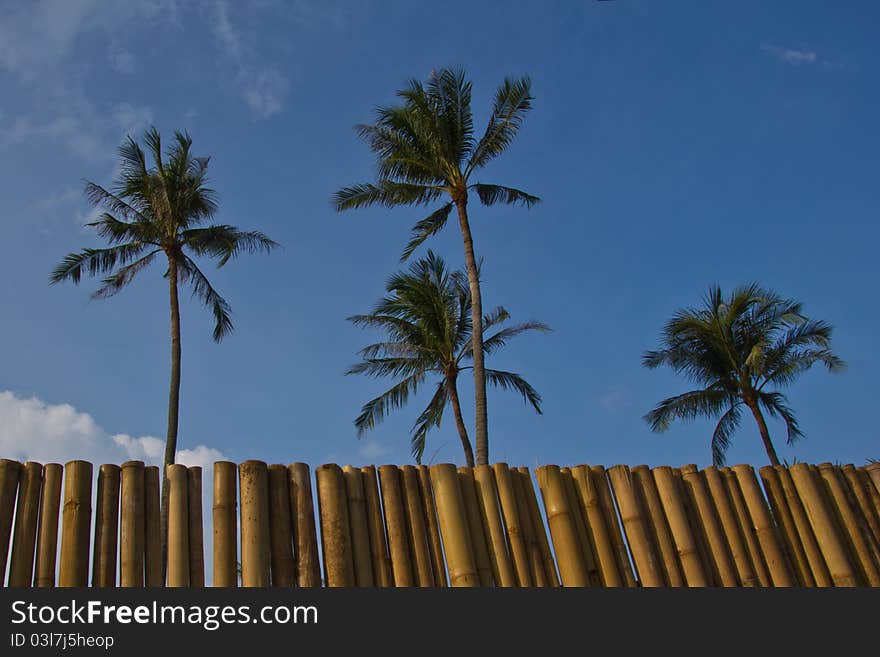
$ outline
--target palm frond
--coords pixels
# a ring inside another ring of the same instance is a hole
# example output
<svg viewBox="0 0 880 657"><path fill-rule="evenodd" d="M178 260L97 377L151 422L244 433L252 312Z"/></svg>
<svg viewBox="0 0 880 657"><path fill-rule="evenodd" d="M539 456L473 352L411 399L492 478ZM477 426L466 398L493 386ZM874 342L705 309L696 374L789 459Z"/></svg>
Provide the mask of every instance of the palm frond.
<svg viewBox="0 0 880 657"><path fill-rule="evenodd" d="M450 213L454 204L450 202L442 206L437 210L432 213L426 218L416 223L412 230L412 237L406 246L400 258L401 262L406 261L413 253L425 240L441 231L447 222Z"/></svg>
<svg viewBox="0 0 880 657"><path fill-rule="evenodd" d="M384 419L388 411L402 407L408 401L410 394L415 394L424 377L420 372L407 377L379 396L366 403L362 408L361 414L355 420L358 436L362 436L366 431L373 428Z"/></svg>
<svg viewBox="0 0 880 657"><path fill-rule="evenodd" d="M519 79L506 78L496 91L491 115L485 132L474 149L465 171L467 178L472 171L482 167L507 149L519 131L526 115L532 107L531 82L527 76Z"/></svg>
<svg viewBox="0 0 880 657"><path fill-rule="evenodd" d="M268 254L280 245L261 232L257 231L243 231L229 225L213 225L208 227L189 229L181 232L181 242L194 253L201 256L207 256L219 259L217 266L221 267L227 263L229 259L244 253L251 253L264 252Z"/></svg>
<svg viewBox="0 0 880 657"><path fill-rule="evenodd" d="M669 428L673 420L678 419L685 421L691 421L699 417L717 417L731 401L730 394L723 390L710 388L708 389L691 391L665 399L654 409L644 416L653 432L663 432Z"/></svg>
<svg viewBox="0 0 880 657"><path fill-rule="evenodd" d="M534 205L540 202L540 198L517 189L505 186L477 183L470 186L477 194L483 205L490 206L500 203L510 205L520 205L530 208Z"/></svg>
<svg viewBox="0 0 880 657"><path fill-rule="evenodd" d="M445 380L441 380L438 384L434 394L426 407L415 421L411 434L411 452L417 464L421 464L426 444L427 434L432 427L440 428L445 407L447 403L447 391Z"/></svg>
<svg viewBox="0 0 880 657"><path fill-rule="evenodd" d="M332 200L337 211L341 211L375 205L391 208L404 205L425 205L439 198L444 192L442 187L393 182L388 180L381 180L376 184L366 183L344 188L336 192Z"/></svg>
<svg viewBox="0 0 880 657"><path fill-rule="evenodd" d="M233 325L231 319L231 308L228 303L213 287L208 279L189 257L184 256L178 264L182 282L189 282L192 287L193 295L203 301L205 305L211 309L215 322L213 333L213 340L219 343L227 335L233 331Z"/></svg>
<svg viewBox="0 0 880 657"><path fill-rule="evenodd" d="M787 443L790 444L805 436L800 428L796 417L793 411L788 405L787 399L784 394L777 392L762 392L758 394L758 401L768 412L773 418L780 418L785 422L787 430Z"/></svg>
<svg viewBox="0 0 880 657"><path fill-rule="evenodd" d="M737 429L741 418L741 406L740 402L734 402L726 412L721 417L714 430L711 445L713 465L720 467L725 464L726 452L730 446L733 435Z"/></svg>
<svg viewBox="0 0 880 657"><path fill-rule="evenodd" d="M519 374L486 368L485 372L488 383L506 390L510 389L520 393L526 403L531 404L534 409L538 414L542 414L541 404L542 399L539 393L526 381Z"/></svg>
<svg viewBox="0 0 880 657"><path fill-rule="evenodd" d="M129 284L130 284L136 275L151 264L157 254L161 252L161 249L155 249L139 259L121 268L112 275L102 280L102 287L92 294L92 299L105 299L114 295Z"/></svg>
<svg viewBox="0 0 880 657"><path fill-rule="evenodd" d="M78 284L83 274L90 276L109 273L118 265L125 265L139 257L149 245L141 242L132 242L102 249L87 248L77 253L68 254L53 271L50 277L50 283L53 284L68 280Z"/></svg>

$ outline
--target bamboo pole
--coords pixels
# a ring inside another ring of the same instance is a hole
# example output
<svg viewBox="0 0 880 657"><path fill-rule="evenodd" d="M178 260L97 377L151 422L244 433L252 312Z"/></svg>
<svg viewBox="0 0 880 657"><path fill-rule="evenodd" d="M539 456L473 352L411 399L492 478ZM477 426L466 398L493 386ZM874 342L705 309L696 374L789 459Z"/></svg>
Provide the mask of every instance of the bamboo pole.
<svg viewBox="0 0 880 657"><path fill-rule="evenodd" d="M779 587L789 587L798 585L792 573L775 527L771 518L752 466L743 464L739 464L732 467L739 483L747 506L755 528L757 538L774 586Z"/></svg>
<svg viewBox="0 0 880 657"><path fill-rule="evenodd" d="M541 559L544 565L544 573L550 587L560 587L561 583L544 524L544 521L531 480L531 475L527 467L519 466L514 469L521 475L524 486L527 505L533 527L536 528L536 536ZM591 559L586 559L588 576L593 575L598 576L595 572L595 567ZM572 506L574 516L576 520L577 513L573 510L577 507ZM567 486L565 475L563 473L563 483ZM568 499L570 506L574 503L572 499ZM560 472L568 471L561 468Z"/></svg>
<svg viewBox="0 0 880 657"><path fill-rule="evenodd" d="M188 503L188 491L187 470L185 466L178 464L170 464L165 467L169 491L168 514L167 587L188 587L190 583L190 566Z"/></svg>
<svg viewBox="0 0 880 657"><path fill-rule="evenodd" d="M143 461L127 461L121 465L120 522L120 547L119 566L121 587L144 587L145 527L144 487L145 481Z"/></svg>
<svg viewBox="0 0 880 657"><path fill-rule="evenodd" d="M0 586L3 586L6 580L7 561L10 541L12 534L14 513L21 470L21 466L19 462L7 459L0 459Z"/></svg>
<svg viewBox="0 0 880 657"><path fill-rule="evenodd" d="M268 465L269 503L270 562L271 586L276 587L291 587L295 585L295 565L293 549L293 536L291 526L290 494L288 488L288 471L286 466L279 464Z"/></svg>
<svg viewBox="0 0 880 657"><path fill-rule="evenodd" d="M710 466L704 469L704 474L708 488L718 514L719 520L727 541L740 583L746 587L756 587L760 585L754 566L744 539L730 495L722 474L715 466Z"/></svg>
<svg viewBox="0 0 880 657"><path fill-rule="evenodd" d="M815 583L805 551L790 509L777 471L774 466L764 466L759 469L759 474L763 483L777 526L781 528L785 548L800 585L808 587L814 587Z"/></svg>
<svg viewBox="0 0 880 657"><path fill-rule="evenodd" d="M299 587L321 587L321 569L320 564L310 471L306 463L297 462L288 465L288 482L292 520L292 528L295 545L297 583Z"/></svg>
<svg viewBox="0 0 880 657"><path fill-rule="evenodd" d="M876 481L872 480L872 472L880 473L880 462L864 467L858 468L859 476L863 481L866 488L869 492L872 503L876 512L880 517L880 476L879 474Z"/></svg>
<svg viewBox="0 0 880 657"><path fill-rule="evenodd" d="M593 480L593 475L589 467L584 465L579 465L572 469L572 474L586 513L587 524L592 543L595 547L598 567L602 582L605 587L619 587L625 584L619 570L615 548L602 509L602 505L597 488Z"/></svg>
<svg viewBox="0 0 880 657"><path fill-rule="evenodd" d="M555 465L540 466L536 471L546 512L552 540L557 559L562 585L568 587L585 587L589 585L589 577L572 510L559 467Z"/></svg>
<svg viewBox="0 0 880 657"><path fill-rule="evenodd" d="M212 507L213 529L213 587L236 587L238 583L238 553L236 485L237 464L227 461L217 461L213 467L213 503Z"/></svg>
<svg viewBox="0 0 880 657"><path fill-rule="evenodd" d="M772 583L770 575L754 529L754 524L750 515L741 489L735 474L729 467L723 467L721 472L733 506L743 539L747 548L752 565L761 587L770 587Z"/></svg>
<svg viewBox="0 0 880 657"><path fill-rule="evenodd" d="M74 460L65 464L61 551L59 571L59 587L83 587L88 585L91 512L92 464L86 461Z"/></svg>
<svg viewBox="0 0 880 657"><path fill-rule="evenodd" d="M672 468L665 466L661 466L653 468L653 474L658 492L677 550L680 563L688 586L693 587L705 587L710 585L699 554L697 544L689 523L679 487Z"/></svg>
<svg viewBox="0 0 880 657"><path fill-rule="evenodd" d="M645 508L646 521L645 525L655 546L659 560L665 579L669 586L676 587L682 587L686 585L674 540L672 536L651 470L647 465L640 465L631 469L633 484L639 492Z"/></svg>
<svg viewBox="0 0 880 657"><path fill-rule="evenodd" d="M651 542L644 510L639 502L631 473L626 465L616 465L607 470L612 486L613 492L638 576L638 580L643 587L661 587L666 584L659 556Z"/></svg>
<svg viewBox="0 0 880 657"><path fill-rule="evenodd" d="M677 484L687 519L691 529L704 572L708 581L708 586L721 586L720 576L710 556L707 538L689 488L685 484L683 479L682 470L687 471L695 470L696 466L692 464L681 467L672 468L673 474Z"/></svg>
<svg viewBox="0 0 880 657"><path fill-rule="evenodd" d="M202 498L202 468L198 466L191 466L187 468L188 502L188 530L189 552L189 587L194 588L203 588L205 583L203 511Z"/></svg>
<svg viewBox="0 0 880 657"><path fill-rule="evenodd" d="M416 583L420 587L431 587L434 583L427 529L425 525L425 512L421 497L418 474L415 466L405 465L400 468L401 476L401 487L407 515L407 527L409 531L410 545Z"/></svg>
<svg viewBox="0 0 880 657"><path fill-rule="evenodd" d="M880 494L880 462L876 462L865 466L864 470L868 475L873 484L875 490ZM874 497L876 503L877 497ZM878 512L880 512L880 508L878 508Z"/></svg>
<svg viewBox="0 0 880 657"><path fill-rule="evenodd" d="M510 469L506 463L496 463L491 466L495 477L502 512L507 531L509 544L516 576L516 582L519 587L532 587L531 563L517 505L515 489Z"/></svg>
<svg viewBox="0 0 880 657"><path fill-rule="evenodd" d="M625 543L610 489L605 468L601 466L590 466L593 482L598 495L608 531L614 547L618 568L627 587L635 587L636 583L626 544Z"/></svg>
<svg viewBox="0 0 880 657"><path fill-rule="evenodd" d="M58 527L63 466L56 463L49 463L44 466L43 491L41 496L36 551L36 561L34 581L34 587L54 587L55 583L56 558L58 538Z"/></svg>
<svg viewBox="0 0 880 657"><path fill-rule="evenodd" d="M710 495L704 475L694 466L686 466L681 469L683 480L694 502L701 526L706 538L709 555L712 563L718 575L718 579L723 587L736 587L739 583L736 570L724 532L721 525L716 507Z"/></svg>
<svg viewBox="0 0 880 657"><path fill-rule="evenodd" d="M858 586L860 582L855 565L851 563L845 544L836 520L824 497L819 476L806 464L799 463L792 466L789 471L806 512L818 543L821 549L832 580L837 587L847 587Z"/></svg>
<svg viewBox="0 0 880 657"><path fill-rule="evenodd" d="M477 497L475 482L472 470L467 467L461 467L457 469L462 497L464 504L476 567L481 586L491 587L494 583L490 556Z"/></svg>
<svg viewBox="0 0 880 657"><path fill-rule="evenodd" d="M453 464L438 464L430 467L430 473L445 551L451 587L475 587L479 585L479 580L469 534L466 512L461 493L457 471Z"/></svg>
<svg viewBox="0 0 880 657"><path fill-rule="evenodd" d="M120 490L120 467L112 464L102 464L98 470L94 538L92 578L92 587L115 587L116 583Z"/></svg>
<svg viewBox="0 0 880 657"><path fill-rule="evenodd" d="M159 466L145 466L144 471L144 579L146 587L160 587L164 585L161 548L160 480Z"/></svg>
<svg viewBox="0 0 880 657"><path fill-rule="evenodd" d="M430 479L430 473L426 465L417 465L420 490L424 504L425 520L431 553L431 561L434 581L436 586L444 588L448 586L442 547L442 543L435 504Z"/></svg>
<svg viewBox="0 0 880 657"><path fill-rule="evenodd" d="M473 468L476 490L484 527L486 528L491 549L489 553L492 567L494 580L499 587L516 587L516 575L510 555L502 521L494 472L489 465L480 465Z"/></svg>
<svg viewBox="0 0 880 657"><path fill-rule="evenodd" d="M366 511L366 505L362 474L360 470L350 465L345 465L343 469L343 476L347 494L349 520L351 531L353 564L356 584L360 587L374 587L374 581L370 548L370 539Z"/></svg>
<svg viewBox="0 0 880 657"><path fill-rule="evenodd" d="M843 466L841 470L850 489L870 529L875 541L880 542L880 515L871 498L870 490L869 486L872 486L866 475L858 470L853 464L848 464Z"/></svg>
<svg viewBox="0 0 880 657"><path fill-rule="evenodd" d="M35 552L36 534L43 465L30 461L25 463L21 471L15 521L13 532L13 543L9 569L10 569L8 586L13 587L30 587L32 583Z"/></svg>
<svg viewBox="0 0 880 657"><path fill-rule="evenodd" d="M348 509L342 469L337 464L326 464L316 468L316 477L324 563L325 582L327 587L350 587L355 585L355 577Z"/></svg>
<svg viewBox="0 0 880 657"><path fill-rule="evenodd" d="M518 469L511 469L511 474L517 505L520 515L520 520L528 552L533 582L536 587L547 587L551 585L545 569L537 537L539 531L543 531L543 523L540 528L535 525L529 510L528 500L526 489L531 487L531 479L525 480L523 476Z"/></svg>
<svg viewBox="0 0 880 657"><path fill-rule="evenodd" d="M240 524L241 568L241 587L268 587L270 583L270 556L268 482L268 469L265 461L249 460L239 464Z"/></svg>
<svg viewBox="0 0 880 657"><path fill-rule="evenodd" d="M834 583L815 535L803 503L797 490L790 472L784 465L773 466L777 474L798 535L802 544L812 576L817 586L822 587L832 587Z"/></svg>
<svg viewBox="0 0 880 657"><path fill-rule="evenodd" d="M570 467L561 467L560 472L567 496L578 537L579 547L582 553L588 576L589 586L601 586L601 577L598 569L596 553L586 523L586 515L583 503L574 480ZM541 545L542 554L551 573L555 573L555 562L548 546ZM541 513L536 504L532 510L534 517L541 518Z"/></svg>
<svg viewBox="0 0 880 657"><path fill-rule="evenodd" d="M378 469L391 562L394 586L399 587L408 587L416 585L413 573L412 558L410 554L406 513L400 483L400 473L398 467L393 465L383 465Z"/></svg>
<svg viewBox="0 0 880 657"><path fill-rule="evenodd" d="M840 525L844 531L844 538L848 540L851 549L865 581L872 587L880 586L880 570L877 565L874 547L866 536L866 528L847 498L845 489L840 474L834 466L829 463L823 463L818 466L820 476L825 482L830 495L832 506L836 511Z"/></svg>
<svg viewBox="0 0 880 657"><path fill-rule="evenodd" d="M383 588L393 586L390 559L387 547L384 522L379 493L376 470L374 466L366 466L361 468L363 479L370 543L370 552L373 565L373 572L376 585ZM440 567L443 567L441 547L440 556Z"/></svg>

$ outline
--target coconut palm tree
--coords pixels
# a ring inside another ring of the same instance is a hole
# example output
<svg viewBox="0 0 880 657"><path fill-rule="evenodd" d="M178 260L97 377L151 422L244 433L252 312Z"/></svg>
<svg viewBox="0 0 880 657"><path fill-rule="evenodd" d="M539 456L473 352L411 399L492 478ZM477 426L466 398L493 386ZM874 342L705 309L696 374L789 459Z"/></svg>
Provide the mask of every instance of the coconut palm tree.
<svg viewBox="0 0 880 657"><path fill-rule="evenodd" d="M832 326L822 321L811 320L802 313L802 304L753 285L736 288L726 300L718 286L710 288L701 308L687 308L677 311L666 325L661 338L662 348L644 353L643 364L650 369L665 365L702 387L664 400L644 418L655 432L665 431L675 419L689 421L701 416L720 418L713 433L711 444L713 464L724 464L725 453L740 422L743 407L748 409L756 421L770 463L776 466L780 463L771 439L763 411L786 422L788 444L804 436L784 394L777 389L788 385L818 362L834 373L840 371L846 364L831 351Z"/></svg>
<svg viewBox="0 0 880 657"><path fill-rule="evenodd" d="M207 184L208 157L195 157L191 151L192 140L187 133L175 132L171 147L164 154L159 132L153 127L144 134L143 142L153 162L148 164L146 152L129 136L119 149L120 171L111 190L89 181L85 186L85 195L94 206L103 210L99 217L88 225L111 245L106 248L89 248L67 255L51 274L52 284L68 280L78 284L83 276L106 276L91 298L100 299L111 297L127 286L160 255L167 261L166 277L169 284L171 336L171 370L164 465L174 464L177 447L181 369L180 315L178 294L180 285L188 284L193 292L212 312L215 320L213 338L218 343L233 330L229 304L215 289L193 258L201 256L216 259L218 268L243 252L270 251L278 245L261 232L240 230L234 226L210 223L218 208L215 192ZM167 479L163 479L162 527L164 555L167 521Z"/></svg>
<svg viewBox="0 0 880 657"><path fill-rule="evenodd" d="M413 263L408 270L391 275L385 289L389 293L377 303L370 314L347 318L358 326L379 328L387 334L388 339L368 346L359 352L362 361L350 368L346 374L365 374L376 377L392 376L401 379L386 392L365 404L355 422L359 437L379 423L390 410L402 407L432 373L438 375L436 387L428 405L418 417L411 432L411 447L414 458L420 463L425 448L426 436L431 427L439 427L447 404L451 405L467 465L474 466L474 457L460 405L457 384L458 375L472 366L465 365L473 356L472 341L471 296L466 275L460 271L448 271L443 260L430 251L426 257ZM505 327L500 327L510 316L504 308L498 306L483 319L485 329L499 329L481 343L485 354L491 354L517 335L527 331L549 332L551 328L540 322L532 321ZM541 396L519 374L486 368L487 379L494 386L518 392L541 415Z"/></svg>
<svg viewBox="0 0 880 657"><path fill-rule="evenodd" d="M475 136L471 110L471 87L463 71L444 69L432 73L425 83L414 79L397 94L403 104L377 109L375 124L358 126L358 132L377 156L378 182L345 187L336 193L333 202L338 211L377 205L388 207L428 205L441 199L447 201L413 226L411 239L404 249L402 260L406 260L427 238L439 232L445 225L454 208L457 214L464 247L465 262L472 303L473 372L475 389L476 433L476 460L478 464L488 464L488 426L483 346L482 303L475 251L468 211L469 198L472 191L483 205L518 204L530 207L539 201L538 197L510 187L473 181L475 174L510 146L532 104L530 78L506 79L497 90L486 130L478 140Z"/></svg>

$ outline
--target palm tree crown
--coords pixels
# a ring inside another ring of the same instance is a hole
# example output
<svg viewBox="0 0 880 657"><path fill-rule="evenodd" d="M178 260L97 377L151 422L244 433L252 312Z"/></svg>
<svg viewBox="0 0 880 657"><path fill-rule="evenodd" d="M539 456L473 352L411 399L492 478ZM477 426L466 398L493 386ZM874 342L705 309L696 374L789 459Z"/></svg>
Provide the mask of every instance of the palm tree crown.
<svg viewBox="0 0 880 657"><path fill-rule="evenodd" d="M818 362L834 373L846 366L831 350L832 327L825 322L808 319L802 312L802 305L753 284L735 289L727 300L718 286L710 289L701 308L688 308L677 311L665 327L661 338L662 348L644 353L643 364L651 369L665 364L702 388L666 399L644 417L654 431L666 431L674 419L691 420L701 416L720 417L711 440L713 463L723 465L725 453L740 422L742 406L746 406L754 415L771 463L779 464L761 410L786 422L788 443L804 436L785 396L776 389L788 385Z"/></svg>
<svg viewBox="0 0 880 657"><path fill-rule="evenodd" d="M401 379L392 388L364 405L361 413L355 421L359 436L379 423L390 410L402 407L431 374L439 375L434 393L425 410L418 416L411 433L411 452L419 463L425 450L426 436L431 427L439 427L447 404L452 405L467 462L473 466L473 456L459 405L456 381L460 371L470 368L465 363L472 359L471 336L471 299L466 277L462 271L448 271L443 260L430 251L426 257L413 263L408 270L390 276L386 288L388 294L377 303L370 314L353 316L348 319L357 325L381 329L389 339L367 346L358 353L363 360L348 370L347 374L365 374L375 377L392 377ZM490 354L521 333L532 330L547 332L550 328L541 322L527 322L501 328L510 315L499 306L484 318L484 327L499 329L483 342L484 353ZM487 378L493 385L516 391L541 414L541 397L531 385L516 373L486 369Z"/></svg>
<svg viewBox="0 0 880 657"><path fill-rule="evenodd" d="M465 264L472 303L472 334L475 393L477 463L488 463L488 429L485 373L482 346L482 303L473 238L470 227L467 205L470 192L474 192L483 205L516 204L530 207L539 201L538 197L512 187L473 181L474 175L511 145L532 105L530 78L505 79L496 92L487 127L480 138L475 135L471 109L471 85L460 70L443 69L432 73L425 83L414 79L397 94L402 104L377 109L375 124L357 126L358 132L376 155L378 181L339 189L332 201L338 211L375 205L387 207L429 205L441 199L446 201L413 226L411 237L400 259L405 260L429 237L439 232L445 225L453 209L457 211L464 249Z"/></svg>

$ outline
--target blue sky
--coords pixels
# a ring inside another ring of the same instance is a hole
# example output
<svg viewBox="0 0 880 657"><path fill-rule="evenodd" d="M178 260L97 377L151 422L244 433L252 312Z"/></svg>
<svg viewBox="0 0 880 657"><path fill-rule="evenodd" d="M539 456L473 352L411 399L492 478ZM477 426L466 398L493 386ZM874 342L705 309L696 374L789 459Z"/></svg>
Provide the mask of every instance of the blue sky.
<svg viewBox="0 0 880 657"><path fill-rule="evenodd" d="M372 335L350 325L344 317L371 308L421 211L375 209L337 215L328 201L338 186L371 179L373 161L352 130L408 80L442 66L464 66L473 82L475 122L484 125L492 92L505 75L531 75L535 107L511 151L486 169L481 179L526 189L544 199L535 209L472 207L473 232L484 266L484 304L506 306L515 319L540 318L556 330L550 335L524 335L489 362L522 373L543 394L545 415L538 417L511 393L489 392L491 459L532 466L538 463L708 464L712 421L701 421L654 436L640 417L663 397L686 390L686 381L639 364L673 310L699 302L709 283L731 286L754 280L804 301L807 313L835 324L835 349L850 365L841 375L810 371L788 393L808 438L793 448L784 445L780 425L770 424L782 458L860 463L880 456L875 423L878 305L876 300L877 174L880 48L875 29L880 13L875 3L763 2L449 2L443 6L406 2L169 2L64 2L4 3L0 9L0 189L5 249L0 265L0 392L0 456L49 460L153 458L165 430L169 359L168 292L158 264L112 301L89 302L93 284L48 286L48 273L66 252L100 243L82 226L91 213L81 194L83 179L109 184L122 138L154 124L164 132L189 129L197 153L211 155L212 181L221 198L218 221L264 231L285 247L271 256L246 256L211 275L235 310L236 332L219 346L212 342L209 312L184 296L180 445L192 463L217 459L356 463L407 462L409 428L427 398L422 396L358 442L352 423L362 403L385 389L385 382L343 376ZM436 462L462 459L451 417L430 436L426 454ZM766 462L755 425L744 419L728 462ZM428 245L457 267L463 264L459 235L453 223ZM464 383L465 415L472 418L472 387Z"/></svg>

